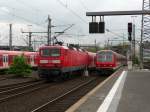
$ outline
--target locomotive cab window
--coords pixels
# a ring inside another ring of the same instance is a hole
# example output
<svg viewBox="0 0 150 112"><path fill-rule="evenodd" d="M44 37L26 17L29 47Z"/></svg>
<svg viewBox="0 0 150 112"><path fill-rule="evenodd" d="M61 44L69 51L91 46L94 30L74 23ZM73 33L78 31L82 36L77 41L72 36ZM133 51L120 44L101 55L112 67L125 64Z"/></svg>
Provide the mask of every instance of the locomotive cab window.
<svg viewBox="0 0 150 112"><path fill-rule="evenodd" d="M44 56L49 56L56 57L60 56L60 49L42 49L41 51L41 55Z"/></svg>

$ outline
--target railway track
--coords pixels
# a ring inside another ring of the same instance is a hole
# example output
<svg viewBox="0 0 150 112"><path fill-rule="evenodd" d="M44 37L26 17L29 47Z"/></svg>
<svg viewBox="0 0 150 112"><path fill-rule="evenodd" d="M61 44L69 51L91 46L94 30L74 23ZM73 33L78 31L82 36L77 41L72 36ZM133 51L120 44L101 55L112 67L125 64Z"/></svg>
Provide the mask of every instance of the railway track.
<svg viewBox="0 0 150 112"><path fill-rule="evenodd" d="M7 80L9 78L0 78L0 81Z"/></svg>
<svg viewBox="0 0 150 112"><path fill-rule="evenodd" d="M144 62L143 65L145 69L150 69L150 62Z"/></svg>
<svg viewBox="0 0 150 112"><path fill-rule="evenodd" d="M30 84L35 83L41 80L35 80L33 81L24 82L12 84L10 85L0 86L0 92L3 91L11 89L20 87Z"/></svg>
<svg viewBox="0 0 150 112"><path fill-rule="evenodd" d="M17 96L26 94L37 90L45 87L49 86L49 84L46 84L45 81L39 81L35 82L30 83L32 82L29 83L29 81L27 85L27 83L23 83L23 84L18 86L17 84L17 87L11 88L7 90L0 91L0 103L7 101L9 99L11 99L17 97Z"/></svg>
<svg viewBox="0 0 150 112"><path fill-rule="evenodd" d="M0 81L6 80L10 78L12 77L10 76L4 75L0 75Z"/></svg>
<svg viewBox="0 0 150 112"><path fill-rule="evenodd" d="M42 105L37 108L32 110L31 112L64 112L66 110L77 101L92 89L106 78L100 79L95 78L82 84L76 87L74 87L74 88L59 96L55 98L50 100L46 103Z"/></svg>
<svg viewBox="0 0 150 112"><path fill-rule="evenodd" d="M39 85L41 88L42 89L32 90L34 91L30 90L28 92L15 96L11 98L5 99L1 102L0 103L0 110L3 112L29 112L35 109L44 104L50 100L51 100L55 99L63 94L64 94L80 85L81 85L86 82L90 81L95 77L77 77L77 78L70 80L62 82L53 83L49 83L48 86L43 87L43 88ZM101 77L100 79L102 80Z"/></svg>

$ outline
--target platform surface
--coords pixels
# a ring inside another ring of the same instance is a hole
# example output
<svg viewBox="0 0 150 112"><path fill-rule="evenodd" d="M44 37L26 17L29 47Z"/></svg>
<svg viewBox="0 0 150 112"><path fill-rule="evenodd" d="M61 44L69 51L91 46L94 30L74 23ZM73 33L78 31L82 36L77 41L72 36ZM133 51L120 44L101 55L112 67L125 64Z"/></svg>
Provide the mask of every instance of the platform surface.
<svg viewBox="0 0 150 112"><path fill-rule="evenodd" d="M103 84L99 84L101 85L92 93L91 93L84 97L78 102L69 109L68 108L67 112L75 111L73 112L150 112L150 71L144 70L138 70L134 71L124 71L120 74L117 74L113 76Z"/></svg>

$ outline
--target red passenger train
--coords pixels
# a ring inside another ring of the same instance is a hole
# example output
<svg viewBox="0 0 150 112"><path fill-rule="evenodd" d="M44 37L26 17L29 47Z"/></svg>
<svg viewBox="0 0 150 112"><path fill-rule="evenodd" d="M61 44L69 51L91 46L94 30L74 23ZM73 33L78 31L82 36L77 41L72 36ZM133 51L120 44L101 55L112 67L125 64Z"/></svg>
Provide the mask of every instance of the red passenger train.
<svg viewBox="0 0 150 112"><path fill-rule="evenodd" d="M22 53L27 60L27 63L31 65L33 67L37 67L38 54L36 52L32 52L20 51L14 51L0 50L0 69L8 69L9 67L13 62L14 57L17 56L22 55Z"/></svg>
<svg viewBox="0 0 150 112"><path fill-rule="evenodd" d="M73 48L75 47L60 46L54 45L56 46L44 46L39 49L39 55L38 70L39 76L42 77L49 79L51 79L61 77L65 77L69 75L65 73L69 73L75 71L80 71L84 70L90 66L90 68L94 67L94 62L91 61L94 61L94 57L93 54L89 55L88 55L89 53L88 52L81 49ZM96 54L95 55L96 57Z"/></svg>
<svg viewBox="0 0 150 112"><path fill-rule="evenodd" d="M108 71L112 71L120 67L121 66L126 65L127 61L126 57L111 50L100 50L102 51L98 51L96 55L96 69L98 70L107 72Z"/></svg>

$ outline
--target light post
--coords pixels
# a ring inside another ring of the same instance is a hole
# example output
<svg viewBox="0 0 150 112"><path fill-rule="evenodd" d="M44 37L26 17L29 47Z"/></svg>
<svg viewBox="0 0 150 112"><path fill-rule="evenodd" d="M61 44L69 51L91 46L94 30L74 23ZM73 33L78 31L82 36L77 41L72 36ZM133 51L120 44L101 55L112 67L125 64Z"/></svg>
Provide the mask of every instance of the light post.
<svg viewBox="0 0 150 112"><path fill-rule="evenodd" d="M135 18L138 16L131 16L133 25L132 28L133 26L133 30L132 35L133 39L131 41L133 46L132 47L133 51L132 49L133 53L133 59L135 59Z"/></svg>
<svg viewBox="0 0 150 112"><path fill-rule="evenodd" d="M32 31L31 33L32 25L26 25L28 26L29 34L29 43L28 47L29 45L29 50L33 49L32 48L32 44L31 43L32 39L31 41L32 35Z"/></svg>

